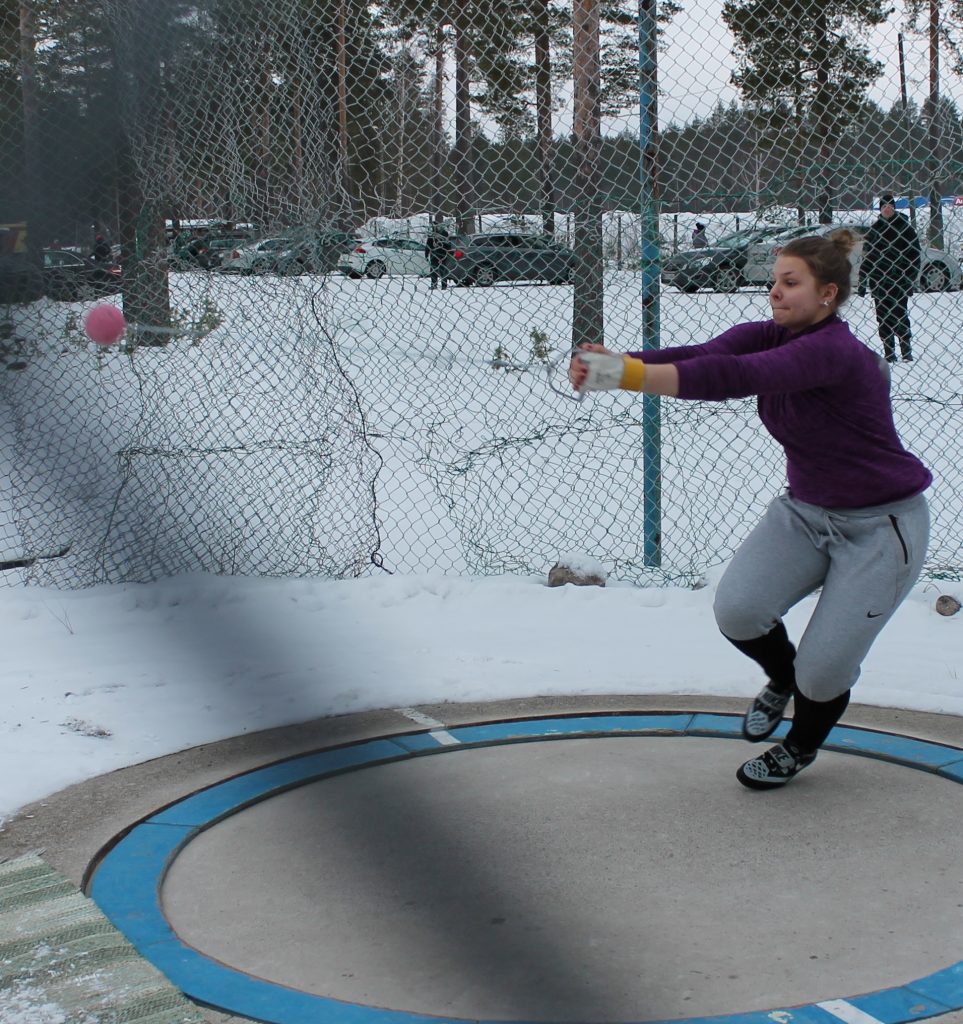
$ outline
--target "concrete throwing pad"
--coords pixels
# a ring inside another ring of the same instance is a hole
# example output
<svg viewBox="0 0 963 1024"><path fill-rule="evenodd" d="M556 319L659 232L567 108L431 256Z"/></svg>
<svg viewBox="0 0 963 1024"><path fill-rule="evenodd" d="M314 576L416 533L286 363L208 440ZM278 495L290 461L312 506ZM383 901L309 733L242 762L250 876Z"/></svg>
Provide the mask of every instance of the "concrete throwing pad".
<svg viewBox="0 0 963 1024"><path fill-rule="evenodd" d="M692 1020L721 1015L734 1022L904 1022L963 1008L963 871L963 749L864 729L837 728L816 762L781 792L749 792L733 779L736 766L760 748L734 742L741 720L729 715L683 713L534 719L398 735L318 751L240 776L186 798L136 826L106 855L93 877L92 895L116 925L187 994L207 1004L276 1024L411 1024L416 1019L555 1022Z"/></svg>

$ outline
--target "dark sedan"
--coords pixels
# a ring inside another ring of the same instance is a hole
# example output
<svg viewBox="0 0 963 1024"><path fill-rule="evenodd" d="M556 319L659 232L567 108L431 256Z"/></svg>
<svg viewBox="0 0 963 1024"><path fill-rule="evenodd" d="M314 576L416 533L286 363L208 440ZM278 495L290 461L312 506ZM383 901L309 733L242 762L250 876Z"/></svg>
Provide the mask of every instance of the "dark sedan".
<svg viewBox="0 0 963 1024"><path fill-rule="evenodd" d="M551 284L570 284L574 282L577 257L572 250L546 236L509 233L485 233L456 238L451 257L448 261L448 275L454 284L488 286L499 281L544 281Z"/></svg>
<svg viewBox="0 0 963 1024"><path fill-rule="evenodd" d="M42 273L44 294L57 301L77 301L119 292L121 288L121 267L114 263L96 261L66 250L48 249L42 251L43 268Z"/></svg>
<svg viewBox="0 0 963 1024"><path fill-rule="evenodd" d="M661 277L664 284L674 286L685 292L692 293L702 288L729 293L748 283L743 274L748 248L752 244L773 236L785 230L784 226L766 225L739 231L721 238L708 247L683 251L666 260L663 265Z"/></svg>

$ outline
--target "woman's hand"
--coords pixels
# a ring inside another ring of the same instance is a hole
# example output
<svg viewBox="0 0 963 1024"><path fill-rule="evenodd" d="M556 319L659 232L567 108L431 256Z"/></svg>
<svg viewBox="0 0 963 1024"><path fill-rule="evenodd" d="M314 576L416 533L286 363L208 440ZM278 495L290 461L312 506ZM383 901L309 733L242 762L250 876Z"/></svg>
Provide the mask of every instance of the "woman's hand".
<svg viewBox="0 0 963 1024"><path fill-rule="evenodd" d="M584 383L588 374L588 366L579 358L577 350L572 356L568 372L568 377L574 390L579 391ZM589 352L597 352L605 354L615 354L602 345L594 343L585 343L579 346L579 350Z"/></svg>

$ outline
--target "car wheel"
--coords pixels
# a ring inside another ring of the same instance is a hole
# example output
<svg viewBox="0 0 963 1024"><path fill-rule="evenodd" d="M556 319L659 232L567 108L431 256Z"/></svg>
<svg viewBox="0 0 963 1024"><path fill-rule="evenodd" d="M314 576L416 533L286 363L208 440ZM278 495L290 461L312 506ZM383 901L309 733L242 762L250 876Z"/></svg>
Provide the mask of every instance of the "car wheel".
<svg viewBox="0 0 963 1024"><path fill-rule="evenodd" d="M945 267L937 263L931 263L925 266L920 276L922 290L926 292L934 292L947 290L949 286L949 275Z"/></svg>
<svg viewBox="0 0 963 1024"><path fill-rule="evenodd" d="M386 273L387 269L386 264L380 261L373 261L365 267L365 276L371 279L379 279Z"/></svg>
<svg viewBox="0 0 963 1024"><path fill-rule="evenodd" d="M477 286L486 287L493 285L496 277L494 268L486 265L481 265L475 272L473 281Z"/></svg>
<svg viewBox="0 0 963 1024"><path fill-rule="evenodd" d="M724 293L733 293L737 291L741 283L740 275L735 268L719 268L714 277L714 286L716 291Z"/></svg>

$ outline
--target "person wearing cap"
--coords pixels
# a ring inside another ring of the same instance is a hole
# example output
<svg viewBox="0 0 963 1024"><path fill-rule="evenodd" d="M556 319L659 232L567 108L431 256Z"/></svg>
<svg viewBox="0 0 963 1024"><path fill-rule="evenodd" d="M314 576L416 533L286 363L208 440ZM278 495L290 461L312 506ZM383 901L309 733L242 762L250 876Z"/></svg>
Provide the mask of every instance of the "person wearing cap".
<svg viewBox="0 0 963 1024"><path fill-rule="evenodd" d="M883 355L889 363L897 362L896 349L898 342L903 361L913 360L911 328L907 301L916 284L920 269L921 247L917 234L907 218L896 213L894 197L890 192L880 196L880 215L865 237L859 275L858 294L865 295L868 287L874 300L879 334L883 347Z"/></svg>
<svg viewBox="0 0 963 1024"><path fill-rule="evenodd" d="M107 262L111 260L112 254L111 248L102 234L98 233L95 237L95 244L92 253L92 258L99 262Z"/></svg>
<svg viewBox="0 0 963 1024"><path fill-rule="evenodd" d="M706 232L706 225L701 222L696 222L695 228L692 233L691 242L693 248L704 248L708 246L708 240Z"/></svg>

